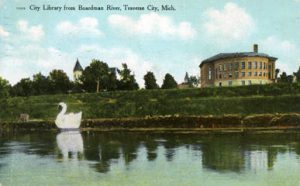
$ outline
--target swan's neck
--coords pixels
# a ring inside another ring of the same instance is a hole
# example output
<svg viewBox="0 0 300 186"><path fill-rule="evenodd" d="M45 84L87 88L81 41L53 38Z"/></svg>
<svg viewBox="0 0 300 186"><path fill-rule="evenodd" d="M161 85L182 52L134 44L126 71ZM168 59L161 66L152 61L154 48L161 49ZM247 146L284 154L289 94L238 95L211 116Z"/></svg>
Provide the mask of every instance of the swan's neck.
<svg viewBox="0 0 300 186"><path fill-rule="evenodd" d="M64 115L66 113L67 107L68 106L64 105L63 104L61 112L60 111L59 115Z"/></svg>

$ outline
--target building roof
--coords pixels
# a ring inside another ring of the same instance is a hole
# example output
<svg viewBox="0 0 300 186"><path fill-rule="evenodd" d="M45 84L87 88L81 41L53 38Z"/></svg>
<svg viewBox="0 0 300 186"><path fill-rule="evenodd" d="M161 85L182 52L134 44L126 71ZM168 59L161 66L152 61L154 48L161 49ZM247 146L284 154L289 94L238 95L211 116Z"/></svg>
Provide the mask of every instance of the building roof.
<svg viewBox="0 0 300 186"><path fill-rule="evenodd" d="M83 71L83 69L79 62L78 58L74 67L73 71Z"/></svg>
<svg viewBox="0 0 300 186"><path fill-rule="evenodd" d="M238 53L220 53L204 60L201 62L200 66L201 68L203 64L210 63L220 59L232 58L239 57L265 57L276 62L277 58L270 56L264 53L250 52L240 52Z"/></svg>

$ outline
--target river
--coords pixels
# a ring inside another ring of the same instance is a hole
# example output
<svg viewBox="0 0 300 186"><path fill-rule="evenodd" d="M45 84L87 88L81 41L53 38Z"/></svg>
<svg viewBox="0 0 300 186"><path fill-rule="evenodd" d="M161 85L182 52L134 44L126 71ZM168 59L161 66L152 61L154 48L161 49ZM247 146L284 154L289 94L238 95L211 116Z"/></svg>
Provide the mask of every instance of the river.
<svg viewBox="0 0 300 186"><path fill-rule="evenodd" d="M0 140L0 185L6 186L31 185L121 185L167 185L175 186L190 185L228 185L232 186L237 185L251 186L262 185L282 186L300 185L300 133L247 134L213 134L191 133L172 133L165 132L161 133L145 132L83 132L73 131L71 132L29 132L1 133Z"/></svg>

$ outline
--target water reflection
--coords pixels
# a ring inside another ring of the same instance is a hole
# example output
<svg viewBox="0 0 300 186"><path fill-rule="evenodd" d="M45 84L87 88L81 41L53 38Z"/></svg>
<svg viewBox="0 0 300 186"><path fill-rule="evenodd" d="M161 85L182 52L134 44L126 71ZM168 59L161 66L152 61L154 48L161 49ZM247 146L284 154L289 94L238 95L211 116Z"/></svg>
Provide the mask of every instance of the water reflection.
<svg viewBox="0 0 300 186"><path fill-rule="evenodd" d="M2 165L1 160L11 154L18 153L34 154L42 157L47 156L51 158L53 156L64 160L89 161L88 166L97 172L106 173L110 171L111 167L115 164L122 164L129 169L133 162L143 158L149 162L162 161L172 162L177 161L179 156L182 161L188 161L192 158L196 162L201 162L199 169L216 172L234 172L239 173L247 171L265 171L272 170L277 161L278 155L289 153L300 155L300 134L296 133L290 134L279 134L247 135L243 134L225 135L184 134L164 133L141 133L119 132L92 132L66 131L58 134L52 133L28 133L5 136L0 140L0 170ZM191 151L192 157L186 155ZM17 147L21 144L22 148Z"/></svg>
<svg viewBox="0 0 300 186"><path fill-rule="evenodd" d="M72 159L82 159L83 155L83 140L82 136L79 131L62 131L56 136L56 140L58 148L59 148L64 160L71 158Z"/></svg>

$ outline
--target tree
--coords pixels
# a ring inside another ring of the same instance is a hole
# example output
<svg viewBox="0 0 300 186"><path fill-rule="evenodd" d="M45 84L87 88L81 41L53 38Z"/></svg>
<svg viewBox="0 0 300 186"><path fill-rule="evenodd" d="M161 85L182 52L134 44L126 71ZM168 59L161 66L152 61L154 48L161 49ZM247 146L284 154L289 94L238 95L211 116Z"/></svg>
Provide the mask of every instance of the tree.
<svg viewBox="0 0 300 186"><path fill-rule="evenodd" d="M293 76L291 75L287 75L286 72L283 72L280 76L280 78L278 80L279 83L292 83L293 81Z"/></svg>
<svg viewBox="0 0 300 186"><path fill-rule="evenodd" d="M278 69L275 69L275 80L279 79L278 78L278 74L280 73L280 69L276 68Z"/></svg>
<svg viewBox="0 0 300 186"><path fill-rule="evenodd" d="M184 82L186 85L187 83L190 88L194 87L197 87L199 84L199 78L198 78L195 76L189 76L187 72L186 73L184 78Z"/></svg>
<svg viewBox="0 0 300 186"><path fill-rule="evenodd" d="M67 93L69 89L70 91L71 85L71 83L68 76L67 75L63 70L59 70L55 69L49 73L49 78L51 85L51 92L56 93Z"/></svg>
<svg viewBox="0 0 300 186"><path fill-rule="evenodd" d="M280 76L279 80L277 81L281 83L286 83L287 81L287 76L286 72L283 72Z"/></svg>
<svg viewBox="0 0 300 186"><path fill-rule="evenodd" d="M131 74L131 70L128 67L126 63L123 63L122 66L122 70L119 70L118 72L120 76L120 81L118 81L118 89L121 90L137 90L139 87L135 79L135 78L134 74Z"/></svg>
<svg viewBox="0 0 300 186"><path fill-rule="evenodd" d="M296 78L297 82L300 82L300 67L299 67L297 72L293 74L297 77Z"/></svg>
<svg viewBox="0 0 300 186"><path fill-rule="evenodd" d="M160 88L165 89L170 89L177 88L177 83L174 78L173 76L168 73L165 75L165 77L163 81L162 87Z"/></svg>
<svg viewBox="0 0 300 186"><path fill-rule="evenodd" d="M190 76L189 78L189 82L188 82L190 87L198 87L199 83L199 78L198 78L195 76Z"/></svg>
<svg viewBox="0 0 300 186"><path fill-rule="evenodd" d="M0 98L7 97L9 96L9 92L10 86L9 82L5 79L4 80L1 76L0 78Z"/></svg>
<svg viewBox="0 0 300 186"><path fill-rule="evenodd" d="M83 83L83 85L84 89L90 92L97 91L95 92L99 92L101 90L99 89L104 90L108 88L110 83L110 77L109 73L110 71L108 65L102 61L94 59L93 59L89 66L85 68L82 75L81 80Z"/></svg>
<svg viewBox="0 0 300 186"><path fill-rule="evenodd" d="M36 73L38 74L33 75L32 87L35 95L40 95L49 93L51 84L50 85L50 81L49 78L45 76L40 73Z"/></svg>
<svg viewBox="0 0 300 186"><path fill-rule="evenodd" d="M14 96L29 96L33 95L33 82L29 79L31 78L25 78L21 79L18 83L13 86L11 90L11 94Z"/></svg>
<svg viewBox="0 0 300 186"><path fill-rule="evenodd" d="M156 84L156 79L153 73L153 72L148 71L144 77L145 85L145 89L158 89L159 87L157 83Z"/></svg>

